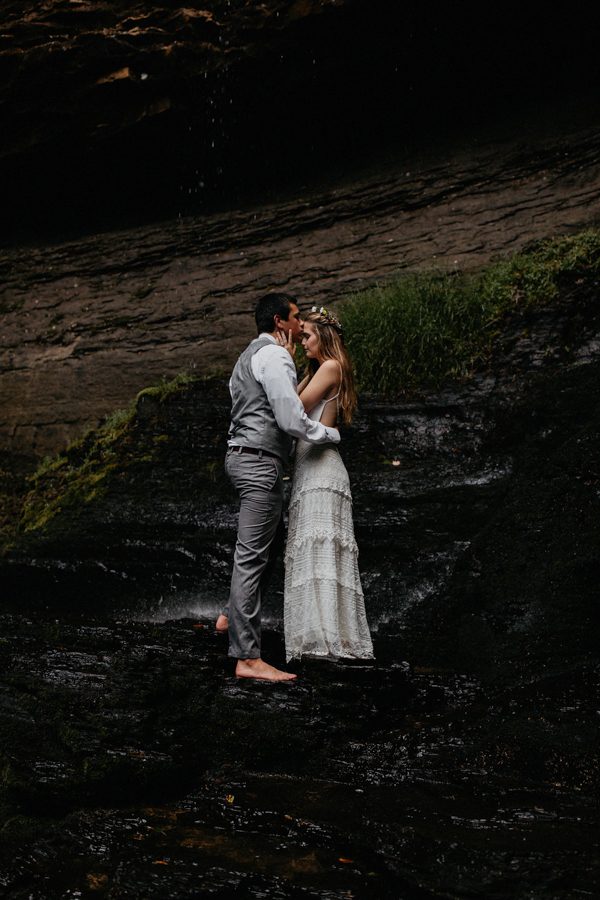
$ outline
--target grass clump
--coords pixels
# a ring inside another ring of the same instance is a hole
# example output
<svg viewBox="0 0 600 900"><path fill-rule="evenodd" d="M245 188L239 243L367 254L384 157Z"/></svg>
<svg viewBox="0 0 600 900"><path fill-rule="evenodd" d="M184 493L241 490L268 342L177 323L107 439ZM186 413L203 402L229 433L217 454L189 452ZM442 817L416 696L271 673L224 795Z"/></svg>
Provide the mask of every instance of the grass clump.
<svg viewBox="0 0 600 900"><path fill-rule="evenodd" d="M386 284L352 295L344 306L344 323L349 349L354 360L362 389L394 395L421 387L439 384L444 378L468 375L477 364L488 358L503 318L513 310L542 305L555 299L561 289L586 279L597 277L600 272L600 231L589 229L576 235L539 242L507 260L498 262L475 274L430 272L403 275Z"/></svg>

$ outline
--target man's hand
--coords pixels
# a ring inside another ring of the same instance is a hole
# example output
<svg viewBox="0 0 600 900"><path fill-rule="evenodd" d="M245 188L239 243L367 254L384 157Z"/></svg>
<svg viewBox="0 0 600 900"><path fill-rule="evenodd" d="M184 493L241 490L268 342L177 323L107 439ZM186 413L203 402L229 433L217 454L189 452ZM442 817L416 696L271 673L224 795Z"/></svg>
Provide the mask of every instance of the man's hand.
<svg viewBox="0 0 600 900"><path fill-rule="evenodd" d="M278 344L288 351L293 360L295 353L297 344L293 340L292 333L291 329L288 333L287 339L285 336L285 333L281 331L277 331L275 338Z"/></svg>

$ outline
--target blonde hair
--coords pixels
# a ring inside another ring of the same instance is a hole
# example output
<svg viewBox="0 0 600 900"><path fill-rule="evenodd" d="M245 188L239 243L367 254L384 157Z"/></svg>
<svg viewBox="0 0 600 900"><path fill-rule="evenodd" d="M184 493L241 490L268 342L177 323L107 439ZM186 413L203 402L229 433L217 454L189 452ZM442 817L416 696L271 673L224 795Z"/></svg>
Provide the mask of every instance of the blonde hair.
<svg viewBox="0 0 600 900"><path fill-rule="evenodd" d="M338 408L342 421L346 424L350 424L357 405L357 399L352 364L344 345L341 325L336 317L326 312L311 311L304 317L304 322L313 325L319 342L318 350L323 359L333 359L340 365L341 374L338 398ZM319 367L319 363L314 359L308 359L306 373L311 379Z"/></svg>

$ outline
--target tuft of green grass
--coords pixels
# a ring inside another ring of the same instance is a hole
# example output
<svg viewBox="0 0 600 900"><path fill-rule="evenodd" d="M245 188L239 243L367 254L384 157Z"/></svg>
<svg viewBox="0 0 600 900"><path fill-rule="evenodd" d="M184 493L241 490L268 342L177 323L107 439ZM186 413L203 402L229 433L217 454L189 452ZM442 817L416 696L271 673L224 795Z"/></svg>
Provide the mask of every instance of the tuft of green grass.
<svg viewBox="0 0 600 900"><path fill-rule="evenodd" d="M507 260L497 262L475 274L432 272L401 275L392 281L350 296L344 305L344 323L348 346L356 367L360 388L393 396L420 387L438 385L444 378L468 376L475 366L488 358L502 321L511 311L545 304L555 299L561 289L580 281L597 277L600 272L600 231L589 229L576 235L538 242Z"/></svg>

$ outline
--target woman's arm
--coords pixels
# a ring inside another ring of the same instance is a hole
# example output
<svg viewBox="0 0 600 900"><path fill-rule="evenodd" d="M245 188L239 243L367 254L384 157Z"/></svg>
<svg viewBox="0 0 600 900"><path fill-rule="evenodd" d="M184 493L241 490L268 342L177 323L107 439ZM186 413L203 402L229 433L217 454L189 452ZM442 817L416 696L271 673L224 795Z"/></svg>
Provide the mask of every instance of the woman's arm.
<svg viewBox="0 0 600 900"><path fill-rule="evenodd" d="M300 394L306 387L310 379L310 375L306 375L300 382L297 386L297 393Z"/></svg>
<svg viewBox="0 0 600 900"><path fill-rule="evenodd" d="M336 392L332 388L338 389L340 382L340 365L334 360L325 360L319 367L316 373L300 393L300 398L305 410L309 411L315 407L322 400Z"/></svg>

